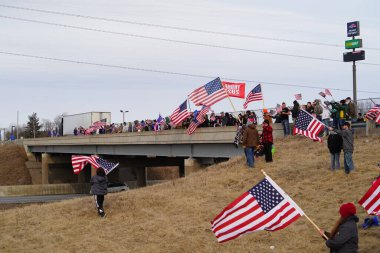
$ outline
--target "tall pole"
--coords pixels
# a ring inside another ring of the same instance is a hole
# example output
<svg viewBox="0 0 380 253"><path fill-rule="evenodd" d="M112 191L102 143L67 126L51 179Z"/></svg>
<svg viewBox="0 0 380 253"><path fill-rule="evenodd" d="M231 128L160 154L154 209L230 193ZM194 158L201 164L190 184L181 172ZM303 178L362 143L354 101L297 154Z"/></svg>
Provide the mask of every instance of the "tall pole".
<svg viewBox="0 0 380 253"><path fill-rule="evenodd" d="M123 111L123 122L122 123L126 122L125 121L125 111Z"/></svg>
<svg viewBox="0 0 380 253"><path fill-rule="evenodd" d="M356 63L357 62L353 61L352 72L353 70L353 101L355 105L355 119L357 116L357 91L356 74ZM352 38L354 41L355 37L355 36L353 36ZM355 52L355 48L353 48L353 52Z"/></svg>

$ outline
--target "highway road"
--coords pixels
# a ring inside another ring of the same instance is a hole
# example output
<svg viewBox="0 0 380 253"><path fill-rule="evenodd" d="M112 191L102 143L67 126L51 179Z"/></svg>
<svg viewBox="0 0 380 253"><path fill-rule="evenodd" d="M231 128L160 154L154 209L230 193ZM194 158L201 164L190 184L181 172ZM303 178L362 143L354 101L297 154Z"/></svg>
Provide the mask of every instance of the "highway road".
<svg viewBox="0 0 380 253"><path fill-rule="evenodd" d="M0 197L0 204L13 204L34 203L39 203L52 202L82 197L89 196L91 196L87 194L73 194L69 195L55 195L35 196L25 196L5 197Z"/></svg>

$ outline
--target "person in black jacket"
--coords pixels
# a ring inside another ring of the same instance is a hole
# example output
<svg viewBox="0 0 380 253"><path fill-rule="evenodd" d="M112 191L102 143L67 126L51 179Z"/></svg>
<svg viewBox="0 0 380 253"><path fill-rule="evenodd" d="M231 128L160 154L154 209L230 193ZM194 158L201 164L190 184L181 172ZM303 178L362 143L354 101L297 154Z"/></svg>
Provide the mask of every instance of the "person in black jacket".
<svg viewBox="0 0 380 253"><path fill-rule="evenodd" d="M98 215L101 217L105 217L106 214L103 207L104 199L104 195L108 194L107 193L108 179L106 175L104 170L102 168L98 168L96 172L96 175L92 177L90 182L91 186L91 192L94 196L96 206L98 211Z"/></svg>
<svg viewBox="0 0 380 253"><path fill-rule="evenodd" d="M330 150L331 164L331 170L333 171L340 168L340 154L342 150L343 144L343 140L341 136L332 131L331 131L327 141L329 152Z"/></svg>
<svg viewBox="0 0 380 253"><path fill-rule="evenodd" d="M331 253L358 253L358 231L356 223L360 220L356 215L356 206L352 203L345 203L340 206L339 212L341 216L332 229L331 234L323 230L319 230L321 235L325 235L329 238L326 242L326 246L329 248Z"/></svg>

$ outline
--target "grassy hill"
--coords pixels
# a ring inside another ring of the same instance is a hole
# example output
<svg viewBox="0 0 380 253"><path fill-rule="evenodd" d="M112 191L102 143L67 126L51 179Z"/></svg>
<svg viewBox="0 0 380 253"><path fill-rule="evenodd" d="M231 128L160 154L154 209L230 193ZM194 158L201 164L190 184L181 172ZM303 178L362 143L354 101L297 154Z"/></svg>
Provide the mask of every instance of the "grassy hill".
<svg viewBox="0 0 380 253"><path fill-rule="evenodd" d="M243 157L234 158L227 162L215 165L184 178L174 180L167 183L121 193L106 195L105 208L109 215L104 219L98 218L92 197L88 197L56 203L23 207L0 212L0 252L328 252L324 243L313 226L303 217L283 230L271 233L262 231L248 235L223 244L218 244L210 228L210 222L227 204L264 178L259 169L264 169L299 205L309 217L315 221L320 227L329 230L339 216L338 209L341 203L350 201L357 202L370 186L372 180L377 174L376 165L379 161L379 153L380 137L356 139L354 159L356 166L355 172L347 176L342 170L332 173L329 169L329 154L325 144L316 143L301 137L293 137L276 142L275 162L268 165L260 160L253 171L247 170ZM368 230L360 230L360 252L380 252L380 228L376 227ZM360 224L365 216L364 210L357 205ZM274 250L268 249L271 245L275 246Z"/></svg>
<svg viewBox="0 0 380 253"><path fill-rule="evenodd" d="M31 184L32 180L29 172L25 165L27 158L24 148L16 145L8 144L9 145L0 146L0 185L16 185Z"/></svg>

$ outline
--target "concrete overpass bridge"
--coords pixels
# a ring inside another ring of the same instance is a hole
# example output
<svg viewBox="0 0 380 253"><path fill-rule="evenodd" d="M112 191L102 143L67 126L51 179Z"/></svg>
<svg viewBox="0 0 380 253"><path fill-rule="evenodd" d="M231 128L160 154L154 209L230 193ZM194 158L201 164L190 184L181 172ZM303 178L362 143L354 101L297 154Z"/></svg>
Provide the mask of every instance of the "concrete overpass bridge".
<svg viewBox="0 0 380 253"><path fill-rule="evenodd" d="M119 167L109 174L110 181L127 181L131 187L145 186L149 180L149 169L153 167L168 168L177 168L177 177L182 177L207 165L243 154L241 147L237 148L232 144L236 134L236 127L199 128L193 135L188 135L184 129L176 129L157 132L140 132L86 136L70 136L51 138L25 139L23 143L26 149L31 166L35 168L34 174L35 178L34 183L39 184L78 183L87 183L95 172L94 169L85 168L79 175L73 174L71 163L71 155L81 154L86 155L96 154L110 161L120 163ZM274 124L274 136L279 137L283 135L281 124ZM39 172L41 176L38 180Z"/></svg>

